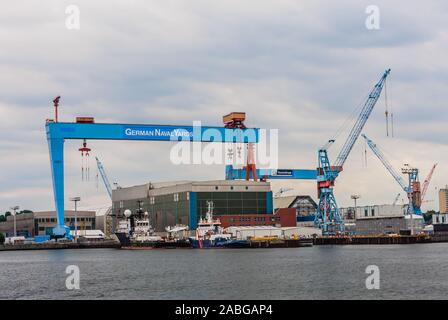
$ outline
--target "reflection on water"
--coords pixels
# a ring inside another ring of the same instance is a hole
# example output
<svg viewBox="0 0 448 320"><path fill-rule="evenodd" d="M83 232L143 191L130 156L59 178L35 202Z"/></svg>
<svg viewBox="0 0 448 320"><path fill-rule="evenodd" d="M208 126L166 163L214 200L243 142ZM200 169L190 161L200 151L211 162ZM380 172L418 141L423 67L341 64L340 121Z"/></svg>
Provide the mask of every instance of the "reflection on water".
<svg viewBox="0 0 448 320"><path fill-rule="evenodd" d="M109 249L29 251L0 252L0 299L7 299L172 299L362 299L382 299L405 298L444 299L448 290L448 244L435 244L366 246L316 246L312 248L270 249L224 249L194 250L188 249L133 251ZM81 274L80 290L68 291L65 286L66 277L65 268L71 264L79 266ZM365 284L367 265L376 265L380 268L381 290L367 290Z"/></svg>

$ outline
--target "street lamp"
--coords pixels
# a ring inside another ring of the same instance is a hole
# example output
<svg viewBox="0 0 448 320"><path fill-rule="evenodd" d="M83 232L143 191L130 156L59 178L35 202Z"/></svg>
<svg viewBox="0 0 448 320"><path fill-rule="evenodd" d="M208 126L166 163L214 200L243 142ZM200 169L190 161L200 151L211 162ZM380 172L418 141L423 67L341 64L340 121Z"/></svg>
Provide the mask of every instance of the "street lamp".
<svg viewBox="0 0 448 320"><path fill-rule="evenodd" d="M357 205L357 201L360 197L361 199L361 196L356 194L352 195L351 194L351 199L355 200L354 201L355 212L354 217L355 219L356 217Z"/></svg>
<svg viewBox="0 0 448 320"><path fill-rule="evenodd" d="M15 206L10 208L13 212L14 218L14 237L18 236L17 235L16 228L16 211L19 210L19 206Z"/></svg>
<svg viewBox="0 0 448 320"><path fill-rule="evenodd" d="M69 198L71 199L69 200L74 202L75 210L75 241L76 243L78 239L77 236L78 234L77 229L78 231L77 226L77 202L78 202L82 199L79 197L78 197Z"/></svg>

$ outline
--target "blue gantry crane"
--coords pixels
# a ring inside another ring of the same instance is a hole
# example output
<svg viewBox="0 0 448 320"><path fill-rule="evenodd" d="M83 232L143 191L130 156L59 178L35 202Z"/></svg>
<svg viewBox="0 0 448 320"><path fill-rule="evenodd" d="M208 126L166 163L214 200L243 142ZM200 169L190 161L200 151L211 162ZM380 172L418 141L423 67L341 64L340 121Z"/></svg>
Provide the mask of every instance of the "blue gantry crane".
<svg viewBox="0 0 448 320"><path fill-rule="evenodd" d="M256 169L256 176L263 180L289 180L287 179L296 180L316 180L316 169ZM242 180L246 179L246 168L235 168L231 165L226 165L226 180ZM250 178L253 179L254 178L253 173L250 173Z"/></svg>
<svg viewBox="0 0 448 320"><path fill-rule="evenodd" d="M99 157L95 157L97 163L97 167L102 179L105 186L107 192L110 198L112 199L112 188L103 166L101 162L98 158Z"/></svg>
<svg viewBox="0 0 448 320"><path fill-rule="evenodd" d="M421 215L421 202L422 204L421 195L421 191L419 179L419 172L417 168L410 167L407 163L402 169L402 173L408 175L408 183L404 180L402 176L396 171L386 158L383 153L375 143L364 134L361 135L366 141L370 148L397 182L407 195L409 200L409 203L407 207L407 214L416 214Z"/></svg>
<svg viewBox="0 0 448 320"><path fill-rule="evenodd" d="M54 119L48 119L45 126L50 157L54 197L57 216L57 225L53 230L53 236L70 238L70 231L68 227L64 225L64 140L83 140L85 144L87 139L102 140L147 141L176 141L205 142L258 143L259 135L259 128L238 129L238 130L219 127L214 127L197 125L189 126L163 125L143 124L95 123L93 118L89 117L78 117L75 122L56 122L57 116ZM82 151L90 149L85 145ZM55 101L55 110L57 110L57 104Z"/></svg>
<svg viewBox="0 0 448 320"><path fill-rule="evenodd" d="M348 136L333 166L331 165L328 155L327 150L335 141L331 140L321 148L318 151L317 187L318 191L319 203L314 222L315 226L322 229L323 234L330 235L336 234L344 232L344 227L343 220L338 207L333 191L335 181L339 174L343 170L343 166L373 109L380 96L387 77L391 70L387 69L369 94L355 123Z"/></svg>

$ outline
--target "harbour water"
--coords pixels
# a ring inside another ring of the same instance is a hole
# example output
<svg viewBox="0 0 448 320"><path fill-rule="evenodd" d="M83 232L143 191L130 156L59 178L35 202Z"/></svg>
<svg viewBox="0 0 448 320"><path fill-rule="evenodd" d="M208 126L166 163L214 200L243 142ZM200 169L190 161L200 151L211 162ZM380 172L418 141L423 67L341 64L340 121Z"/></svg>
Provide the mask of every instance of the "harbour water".
<svg viewBox="0 0 448 320"><path fill-rule="evenodd" d="M97 249L0 252L0 299L417 299L438 299L447 298L448 288L448 243L436 244L333 246L317 246L310 248L266 249L215 249L203 250L181 249L142 250ZM380 271L380 290L366 290L366 268L370 265L377 265ZM80 290L66 290L67 265L77 265L80 271Z"/></svg>

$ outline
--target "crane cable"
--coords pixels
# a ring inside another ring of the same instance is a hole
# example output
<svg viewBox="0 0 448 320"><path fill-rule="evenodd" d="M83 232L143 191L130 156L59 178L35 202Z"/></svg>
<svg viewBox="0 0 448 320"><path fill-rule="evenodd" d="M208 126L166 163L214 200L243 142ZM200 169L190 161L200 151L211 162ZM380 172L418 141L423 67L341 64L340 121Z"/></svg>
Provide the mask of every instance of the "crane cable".
<svg viewBox="0 0 448 320"><path fill-rule="evenodd" d="M359 115L360 111L364 106L366 101L370 94L369 92L364 98L351 113L345 120L335 133L333 136L334 138L332 139L336 140L348 127L348 123L353 122Z"/></svg>

